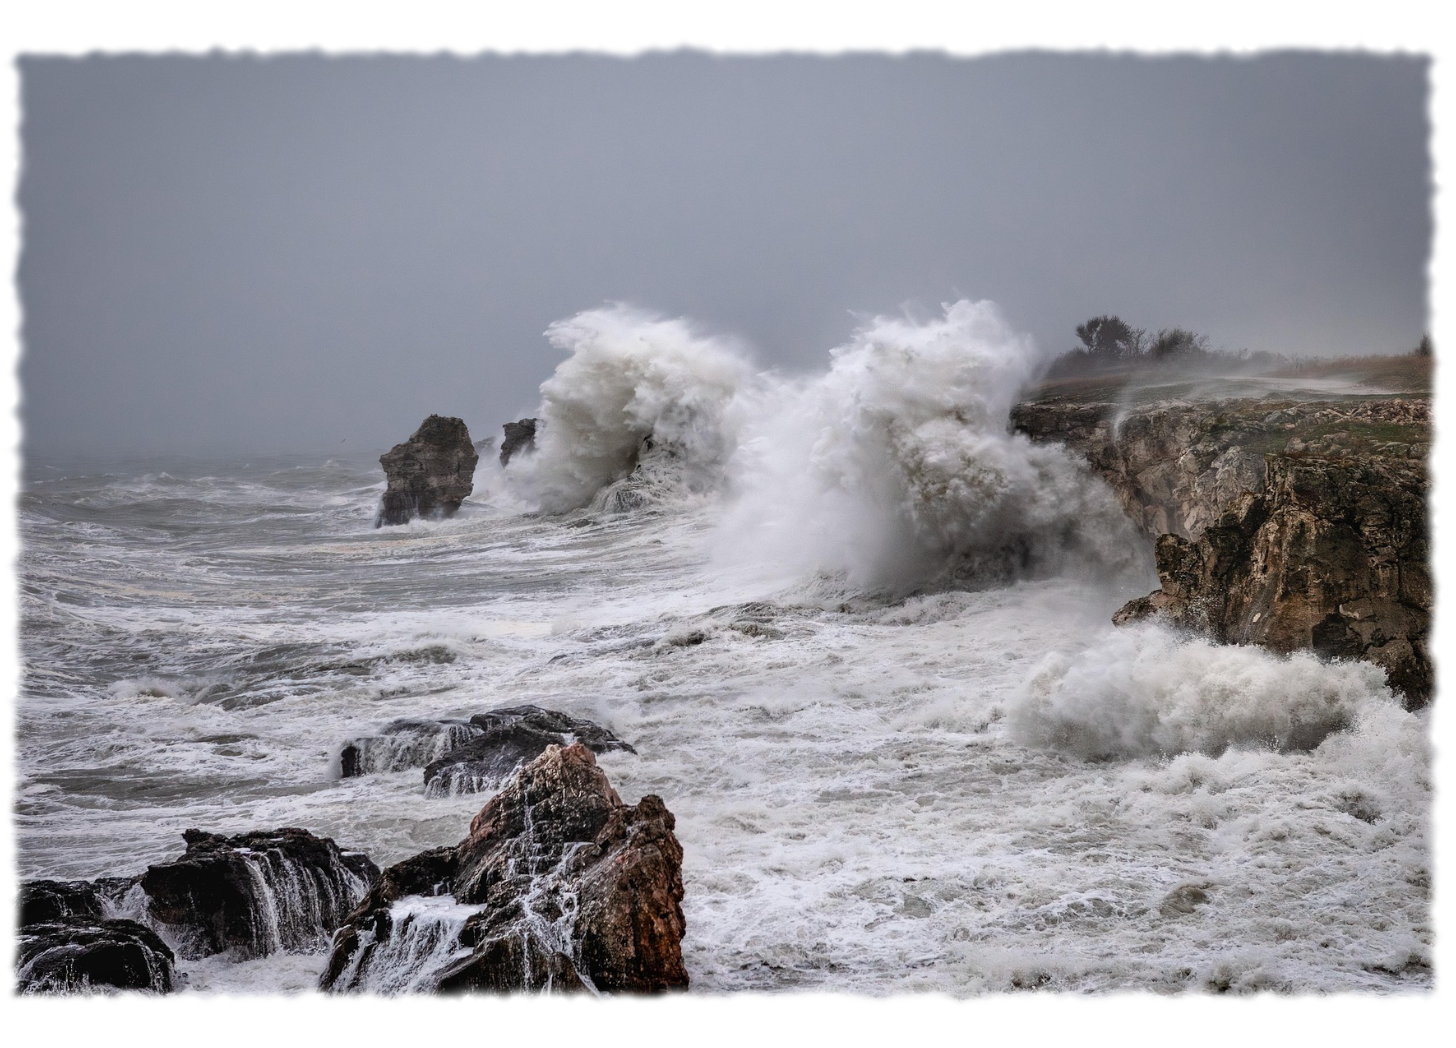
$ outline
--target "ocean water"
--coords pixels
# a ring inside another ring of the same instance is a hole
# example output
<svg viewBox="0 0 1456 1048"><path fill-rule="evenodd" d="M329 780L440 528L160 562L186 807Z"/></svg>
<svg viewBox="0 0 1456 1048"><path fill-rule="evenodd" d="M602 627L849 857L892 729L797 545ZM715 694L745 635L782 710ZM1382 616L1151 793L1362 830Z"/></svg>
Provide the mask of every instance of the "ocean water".
<svg viewBox="0 0 1456 1048"><path fill-rule="evenodd" d="M340 745L400 717L465 717L497 706L534 703L598 721L637 748L598 758L626 802L656 792L674 813L684 852L685 959L694 991L828 989L877 994L924 990L963 995L1012 990L1317 991L1429 989L1432 979L1427 718L1402 711L1372 667L1214 646L1153 627L1115 630L1109 616L1125 600L1154 588L1147 542L1132 533L1105 487L1065 454L1006 434L1006 413L1039 361L986 304L959 303L928 322L876 321L833 354L823 375L789 379L756 371L739 348L684 324L616 308L584 314L551 330L566 359L543 389L541 450L506 469L483 457L472 496L452 519L373 527L384 478L374 460L308 458L100 465L30 462L20 503L23 690L17 712L17 854L22 877L79 878L135 873L182 852L181 833L304 826L384 865L461 838L485 796L425 797L419 769L339 779ZM309 992L325 956L181 962L191 991Z"/></svg>

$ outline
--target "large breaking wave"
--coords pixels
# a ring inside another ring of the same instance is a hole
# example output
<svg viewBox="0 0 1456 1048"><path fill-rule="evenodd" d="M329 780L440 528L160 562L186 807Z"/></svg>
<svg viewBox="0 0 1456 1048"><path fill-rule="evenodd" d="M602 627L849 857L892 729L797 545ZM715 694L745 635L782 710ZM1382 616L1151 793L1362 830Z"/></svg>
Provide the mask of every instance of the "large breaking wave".
<svg viewBox="0 0 1456 1048"><path fill-rule="evenodd" d="M927 323L879 316L864 324L846 345L831 351L828 371L805 379L756 371L733 341L701 335L688 324L620 306L589 311L550 327L547 338L571 355L542 386L540 453L519 469L519 483L547 513L581 508L632 509L692 492L723 491L728 500L717 546L728 562L841 577L856 589L896 592L937 584L993 581L1076 568L1109 576L1146 569L1146 553L1106 486L1058 447L1039 446L1007 431L1010 407L1047 364L1045 355L1006 324L993 303L961 300Z"/></svg>

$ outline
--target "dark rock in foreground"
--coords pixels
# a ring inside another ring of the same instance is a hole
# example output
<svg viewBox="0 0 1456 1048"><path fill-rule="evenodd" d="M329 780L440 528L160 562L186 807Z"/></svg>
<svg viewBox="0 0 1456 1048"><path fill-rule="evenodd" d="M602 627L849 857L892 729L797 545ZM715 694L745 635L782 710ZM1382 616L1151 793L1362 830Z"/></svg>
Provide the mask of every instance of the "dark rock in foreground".
<svg viewBox="0 0 1456 1048"><path fill-rule="evenodd" d="M21 993L75 993L102 989L171 992L176 980L173 952L154 931L132 920L108 919L73 912L60 919L38 922L22 921L17 960L17 990Z"/></svg>
<svg viewBox="0 0 1456 1048"><path fill-rule="evenodd" d="M1156 615L1225 643L1256 644L1283 653L1308 648L1323 656L1363 659L1385 668L1391 687L1404 694L1408 709L1426 705L1433 693L1433 671L1428 645L1433 590L1426 534L1426 472L1403 460L1270 455L1263 494L1245 493L1194 542L1169 533L1157 539L1156 558L1161 589L1127 604L1114 618L1120 625Z"/></svg>
<svg viewBox="0 0 1456 1048"><path fill-rule="evenodd" d="M379 876L378 869L365 855L341 852L333 841L294 827L225 837L197 830L184 832L187 850L180 860L150 867L138 882L146 895L148 916L164 929L184 957L192 958L224 953L236 961L281 952L307 952L326 948L331 934Z"/></svg>
<svg viewBox="0 0 1456 1048"><path fill-rule="evenodd" d="M681 958L682 914L681 848L673 832L675 820L658 796L647 795L635 806L623 805L585 744L552 746L525 767L479 812L459 847L430 850L387 869L337 934L321 986L334 992L575 991L650 993L687 987L688 977Z"/></svg>
<svg viewBox="0 0 1456 1048"><path fill-rule="evenodd" d="M636 753L632 746L599 724L533 705L523 705L478 713L468 721L455 719L427 720L406 718L390 722L375 735L356 737L341 748L339 763L342 778L423 767L426 795L439 796L495 791L517 770L551 746L581 742L595 753L619 750Z"/></svg>
<svg viewBox="0 0 1456 1048"><path fill-rule="evenodd" d="M503 425L504 437L500 448L499 459L502 466L507 465L511 458L518 453L530 453L536 450L535 440L537 429L537 420L532 417L514 422L508 422Z"/></svg>
<svg viewBox="0 0 1456 1048"><path fill-rule="evenodd" d="M380 458L388 482L376 526L402 524L417 516L450 516L473 489L473 474L479 458L464 422L458 418L430 415L408 441L395 446Z"/></svg>
<svg viewBox="0 0 1456 1048"><path fill-rule="evenodd" d="M103 915L102 901L95 885L88 881L67 881L37 880L22 883L19 895L19 922L21 927L37 924L57 922L73 918L100 920Z"/></svg>

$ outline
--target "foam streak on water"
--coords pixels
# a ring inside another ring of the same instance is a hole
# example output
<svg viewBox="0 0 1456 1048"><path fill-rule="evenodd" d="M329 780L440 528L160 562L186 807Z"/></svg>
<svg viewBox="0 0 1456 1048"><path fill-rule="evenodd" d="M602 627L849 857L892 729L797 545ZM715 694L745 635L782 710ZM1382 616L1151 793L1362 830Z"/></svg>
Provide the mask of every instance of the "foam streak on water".
<svg viewBox="0 0 1456 1048"><path fill-rule="evenodd" d="M969 435L948 429L931 391L896 379L884 332L836 358L861 406L870 392L922 413L897 437L864 413L840 412L825 443L724 459L721 491L683 489L624 514L589 508L541 517L493 462L481 462L476 494L453 520L372 529L382 479L371 463L236 463L200 469L169 462L130 470L34 469L21 505L24 692L19 708L18 842L22 876L74 878L134 872L181 853L187 826L223 833L302 825L384 865L462 838L482 796L425 796L419 767L339 779L339 747L401 718L465 718L493 707L532 703L600 722L638 749L597 758L627 803L657 792L675 814L684 853L686 960L695 992L816 987L878 993L920 988L962 994L1011 989L1394 990L1431 985L1426 720L1400 710L1367 669L1205 646L1150 629L1121 634L1107 623L1119 603L1152 587L1138 563L1101 575L1055 563L978 578L956 572L994 548L985 531L932 505L937 463L974 457L1001 471L999 517L1033 551L1057 534L1096 547L1022 484L1049 478L1090 507L1096 486L995 437L993 420ZM782 526L820 528L833 542L774 545L772 571L745 570L741 549L725 554L724 523L798 467L830 498L870 507L934 561L889 565L824 519L785 506ZM323 967L324 955L187 963L193 989L304 989ZM888 491L863 483L850 447L907 465ZM674 433L691 445L693 420L673 414ZM857 586L856 573L894 580L893 587ZM741 450L758 421L733 421ZM964 388L945 409L970 419ZM825 416L823 389L800 401ZM960 319L985 339L985 318Z"/></svg>

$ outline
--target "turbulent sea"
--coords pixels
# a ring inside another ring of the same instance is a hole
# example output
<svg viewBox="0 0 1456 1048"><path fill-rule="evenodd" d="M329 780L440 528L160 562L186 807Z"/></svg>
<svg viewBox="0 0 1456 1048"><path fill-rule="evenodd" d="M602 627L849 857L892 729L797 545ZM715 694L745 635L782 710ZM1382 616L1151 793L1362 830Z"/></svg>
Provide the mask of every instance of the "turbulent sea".
<svg viewBox="0 0 1456 1048"><path fill-rule="evenodd" d="M1147 543L1124 524L1110 493L1065 454L1006 435L1004 415L1031 373L1022 348L987 306L959 303L931 323L881 322L835 353L824 375L794 380L754 372L736 350L680 324L613 309L552 328L568 358L543 388L541 450L504 470L483 454L473 495L453 518L374 528L384 477L372 458L93 466L30 461L20 504L22 693L18 706L17 862L27 879L129 875L182 853L182 832L305 827L386 865L462 837L485 796L425 797L419 769L340 779L339 747L400 717L462 717L530 702L600 722L637 748L598 757L625 802L656 792L675 814L684 856L685 959L694 992L823 988L877 994L910 990L1395 991L1432 985L1427 719L1402 711L1373 667L1218 647L1151 627L1115 630L1111 612L1155 586ZM325 956L180 962L191 990L310 990Z"/></svg>

